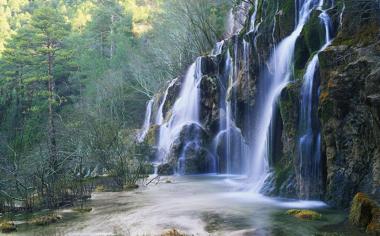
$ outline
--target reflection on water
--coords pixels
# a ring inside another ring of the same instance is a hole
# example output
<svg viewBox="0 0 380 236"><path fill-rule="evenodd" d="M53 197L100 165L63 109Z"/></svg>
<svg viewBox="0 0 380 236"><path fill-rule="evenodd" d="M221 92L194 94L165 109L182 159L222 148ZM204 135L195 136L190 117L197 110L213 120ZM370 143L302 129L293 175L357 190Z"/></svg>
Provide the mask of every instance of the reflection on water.
<svg viewBox="0 0 380 236"><path fill-rule="evenodd" d="M158 235L167 229L175 228L186 233L196 235L314 235L323 228L342 222L344 218L342 213L331 210L323 202L299 201L292 201L269 198L256 194L236 191L237 182L246 180L242 176L207 176L168 177L170 181L164 179L157 185L153 184L132 192L110 193L95 193L90 204L94 210L75 219L46 227L19 228L17 235ZM286 210L291 208L313 208L323 214L323 219L319 221L301 221L285 214ZM70 218L70 212L63 212L66 219Z"/></svg>

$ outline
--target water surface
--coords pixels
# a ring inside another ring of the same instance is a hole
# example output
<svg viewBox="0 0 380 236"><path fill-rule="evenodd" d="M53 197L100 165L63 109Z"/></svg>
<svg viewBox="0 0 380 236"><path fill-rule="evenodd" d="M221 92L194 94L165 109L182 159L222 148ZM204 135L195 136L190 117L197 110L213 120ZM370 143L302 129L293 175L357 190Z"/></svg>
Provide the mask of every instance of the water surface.
<svg viewBox="0 0 380 236"><path fill-rule="evenodd" d="M342 212L331 210L324 202L310 201L296 201L281 199L275 199L248 192L241 192L239 188L241 182L245 180L238 176L208 176L166 177L161 179L159 183L153 182L149 186L130 192L94 193L90 205L94 208L92 212L79 216L66 210L61 212L66 220L60 223L46 227L34 227L22 226L16 235L159 235L167 229L175 228L190 235L327 235L318 233L338 231L335 235L361 235L340 225L345 220L345 216ZM323 214L322 220L316 221L305 221L286 215L286 210L295 208L302 208L313 209Z"/></svg>

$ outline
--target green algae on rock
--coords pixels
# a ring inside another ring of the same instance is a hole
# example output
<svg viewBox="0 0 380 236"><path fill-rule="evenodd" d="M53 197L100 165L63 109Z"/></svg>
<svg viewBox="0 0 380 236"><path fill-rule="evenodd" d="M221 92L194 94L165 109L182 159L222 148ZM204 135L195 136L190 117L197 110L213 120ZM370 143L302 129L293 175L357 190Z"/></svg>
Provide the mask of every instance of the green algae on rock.
<svg viewBox="0 0 380 236"><path fill-rule="evenodd" d="M291 209L286 212L286 214L291 215L299 219L306 220L319 220L323 217L322 216L320 213L310 210L309 210Z"/></svg>
<svg viewBox="0 0 380 236"><path fill-rule="evenodd" d="M28 223L34 225L43 226L48 225L53 223L57 223L58 221L62 220L62 216L61 215L51 214L52 215L48 215L36 217L30 220Z"/></svg>
<svg viewBox="0 0 380 236"><path fill-rule="evenodd" d="M17 230L16 225L12 222L4 222L0 224L0 228L2 233L9 233L13 232Z"/></svg>
<svg viewBox="0 0 380 236"><path fill-rule="evenodd" d="M380 235L380 209L376 202L363 193L357 193L353 199L350 211L349 220L351 224L359 227L366 228L366 232L372 234L376 235Z"/></svg>

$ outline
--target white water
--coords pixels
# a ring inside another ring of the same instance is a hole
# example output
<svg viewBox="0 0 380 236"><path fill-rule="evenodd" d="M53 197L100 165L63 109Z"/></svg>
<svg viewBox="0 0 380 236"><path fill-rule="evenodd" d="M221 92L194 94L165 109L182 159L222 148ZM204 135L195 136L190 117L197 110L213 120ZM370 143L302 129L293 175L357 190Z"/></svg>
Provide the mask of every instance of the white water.
<svg viewBox="0 0 380 236"><path fill-rule="evenodd" d="M163 108L165 104L169 89L172 87L177 80L177 78L175 79L173 79L169 84L166 90L165 91L164 95L158 110L157 113L155 121L156 125L162 125L163 121L164 121Z"/></svg>
<svg viewBox="0 0 380 236"><path fill-rule="evenodd" d="M323 1L321 0L319 6L322 12L319 17L325 28L325 42L319 51L308 64L305 75L301 93L300 129L299 150L299 158L300 162L299 167L300 175L299 173L300 191L301 195L306 198L315 197L320 191L320 183L322 174L321 171L321 151L320 153L321 137L319 127L313 124L313 120L318 118L317 111L313 110L314 103L319 101L318 100L314 101L315 93L318 93L318 89L314 89L315 84L314 80L319 62L318 54L329 46L331 41L330 31L331 25L331 19L324 9L322 10Z"/></svg>
<svg viewBox="0 0 380 236"><path fill-rule="evenodd" d="M158 149L158 162L166 161L167 156L173 143L178 137L183 127L188 124L194 123L199 124L199 113L200 91L199 85L202 76L201 71L201 58L198 58L189 68L184 79L179 96L178 97L171 110L171 116L167 123L163 123L160 127Z"/></svg>
<svg viewBox="0 0 380 236"><path fill-rule="evenodd" d="M282 40L274 50L269 63L269 74L262 79L269 81L267 85L265 85L266 91L262 91L263 95L258 112L259 115L254 134L254 143L252 147L253 153L252 157L253 159L251 179L253 183L250 188L256 192L261 190L265 180L269 174L268 156L269 152L269 135L270 127L273 116L274 106L276 101L282 90L287 84L290 78L292 71L293 57L296 41L302 30L314 6L314 0L304 0L298 11L298 22L295 29L291 34L291 35Z"/></svg>
<svg viewBox="0 0 380 236"><path fill-rule="evenodd" d="M221 41L216 43L215 47L214 48L211 53L212 56L216 56L221 54L224 44L224 40Z"/></svg>
<svg viewBox="0 0 380 236"><path fill-rule="evenodd" d="M137 138L138 142L143 142L149 130L151 117L153 104L154 99L150 99L152 100L149 100L147 106L143 126Z"/></svg>
<svg viewBox="0 0 380 236"><path fill-rule="evenodd" d="M147 187L142 187L137 190L128 192L116 192L94 193L92 199L87 207L93 207L92 211L71 220L71 216L61 212L64 222L43 227L33 227L17 231L14 235L69 235L73 236L84 235L162 235L166 230L174 228L188 235L241 235L290 235L294 236L309 235L315 235L324 231L320 229L325 226L337 224L344 220L344 214L326 208L324 203L312 201L297 201L268 198L259 194L230 191L227 190L233 188L226 177L218 176L187 176L163 178L157 185L155 181ZM286 215L286 211L293 208L312 209L322 213L324 220L303 222L291 216ZM239 177L229 176L229 179L238 180Z"/></svg>
<svg viewBox="0 0 380 236"><path fill-rule="evenodd" d="M256 18L258 10L258 2L260 1L256 0L255 0L254 7L254 11L252 15L251 14L250 29L250 30L248 31L253 32L257 31L257 26L255 24L256 22Z"/></svg>

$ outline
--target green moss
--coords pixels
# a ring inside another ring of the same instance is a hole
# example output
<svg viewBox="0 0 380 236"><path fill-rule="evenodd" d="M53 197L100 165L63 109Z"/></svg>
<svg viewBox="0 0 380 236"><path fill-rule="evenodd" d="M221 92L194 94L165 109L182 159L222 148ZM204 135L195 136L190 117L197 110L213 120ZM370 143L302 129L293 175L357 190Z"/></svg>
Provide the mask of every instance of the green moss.
<svg viewBox="0 0 380 236"><path fill-rule="evenodd" d="M287 211L286 214L291 215L299 219L306 220L319 220L323 217L322 216L320 213L310 210L292 209Z"/></svg>
<svg viewBox="0 0 380 236"><path fill-rule="evenodd" d="M105 192L105 188L106 189L104 185L97 185L95 188L95 192Z"/></svg>
<svg viewBox="0 0 380 236"><path fill-rule="evenodd" d="M365 25L361 27L360 26L360 30L354 34L348 34L343 31L340 31L337 36L332 43L332 45L336 46L340 45L355 46L366 46L372 43L373 43L377 42L379 35L379 29L380 27L378 23L374 22Z"/></svg>
<svg viewBox="0 0 380 236"><path fill-rule="evenodd" d="M380 235L380 208L376 208L372 210L372 219L370 223L369 223L367 227L366 232L370 234Z"/></svg>
<svg viewBox="0 0 380 236"><path fill-rule="evenodd" d="M30 220L29 223L30 224L41 226L49 225L50 224L55 223L62 219L62 216L54 214L50 214L52 215L48 215L36 217Z"/></svg>
<svg viewBox="0 0 380 236"><path fill-rule="evenodd" d="M294 69L298 71L299 71L305 68L307 62L309 57L310 57L310 51L306 43L304 35L301 35L297 40L296 42L294 56Z"/></svg>
<svg viewBox="0 0 380 236"><path fill-rule="evenodd" d="M294 128L297 122L297 118L298 113L294 111L298 111L300 89L302 85L302 81L300 80L299 80L292 83L288 84L286 88L285 87L283 91L279 102L280 107L280 111L283 122L284 128L289 134L294 135L295 135L295 131Z"/></svg>
<svg viewBox="0 0 380 236"><path fill-rule="evenodd" d="M124 190L129 191L131 191L139 188L139 185L135 184L129 184L124 186Z"/></svg>
<svg viewBox="0 0 380 236"><path fill-rule="evenodd" d="M319 16L321 11L315 10L312 13L308 22L304 27L301 33L305 38L305 41L310 54L311 54L319 50L324 43L325 29L326 28L322 27L321 22Z"/></svg>
<svg viewBox="0 0 380 236"><path fill-rule="evenodd" d="M292 172L292 166L290 165L285 166L281 163L278 163L275 167L275 188L277 193L278 193L281 187L291 174Z"/></svg>
<svg viewBox="0 0 380 236"><path fill-rule="evenodd" d="M159 126L157 125L152 125L149 129L147 134L145 138L145 141L148 145L153 146L156 144L157 133L159 130Z"/></svg>
<svg viewBox="0 0 380 236"><path fill-rule="evenodd" d="M0 228L2 233L10 233L16 231L17 229L16 230L16 225L12 222L4 222L0 224Z"/></svg>
<svg viewBox="0 0 380 236"><path fill-rule="evenodd" d="M279 7L282 11L281 15L278 15L277 19L278 25L282 33L281 37L285 37L285 34L288 34L294 29L295 25L294 26L295 13L294 8L295 10L295 1L293 0L285 0L283 1L279 1Z"/></svg>
<svg viewBox="0 0 380 236"><path fill-rule="evenodd" d="M181 233L181 232L175 229L171 229L169 230L168 230L161 234L161 236L185 236L185 234Z"/></svg>
<svg viewBox="0 0 380 236"><path fill-rule="evenodd" d="M372 211L377 208L377 207L376 203L363 193L358 192L355 196L352 202L349 216L349 220L351 224L362 227L365 227L371 222L372 218Z"/></svg>

